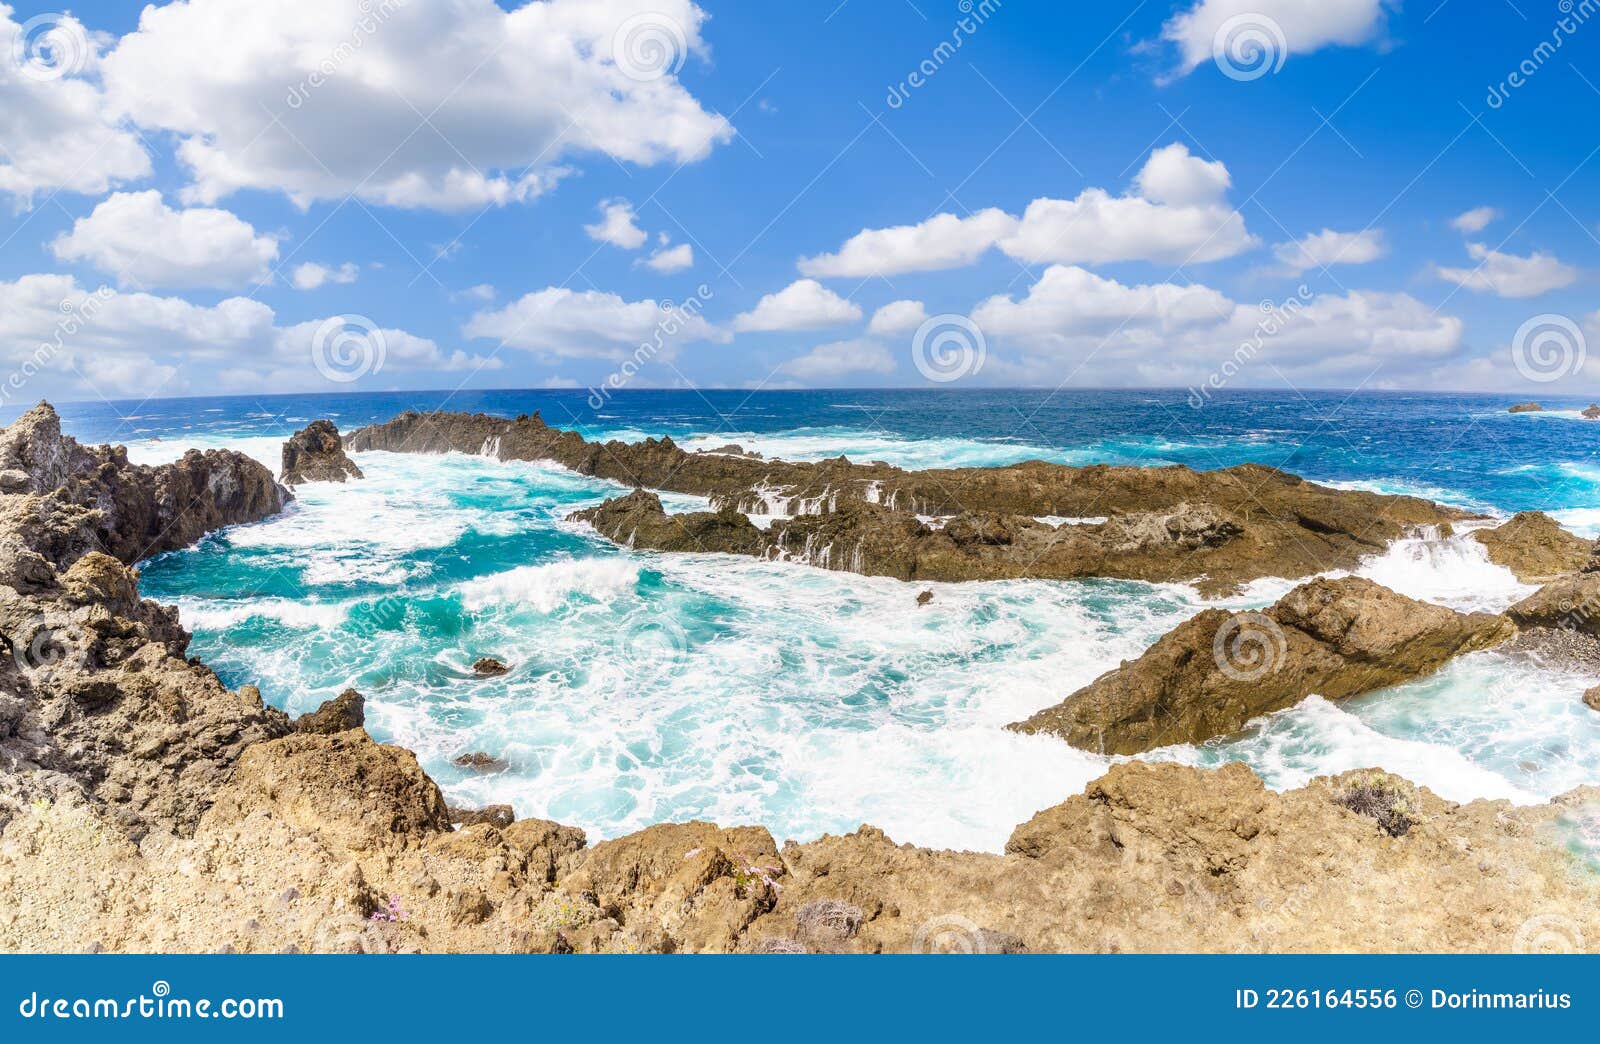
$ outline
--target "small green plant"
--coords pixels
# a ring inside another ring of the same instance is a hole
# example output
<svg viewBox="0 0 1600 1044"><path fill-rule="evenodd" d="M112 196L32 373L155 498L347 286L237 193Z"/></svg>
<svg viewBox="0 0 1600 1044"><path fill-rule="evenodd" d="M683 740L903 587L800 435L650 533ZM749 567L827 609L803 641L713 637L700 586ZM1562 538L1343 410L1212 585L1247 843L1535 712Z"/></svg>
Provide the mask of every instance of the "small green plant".
<svg viewBox="0 0 1600 1044"><path fill-rule="evenodd" d="M1338 803L1356 813L1376 820L1381 828L1392 837L1402 837L1414 827L1425 821L1417 795L1409 788L1398 786L1382 774L1375 773L1354 782L1336 798Z"/></svg>

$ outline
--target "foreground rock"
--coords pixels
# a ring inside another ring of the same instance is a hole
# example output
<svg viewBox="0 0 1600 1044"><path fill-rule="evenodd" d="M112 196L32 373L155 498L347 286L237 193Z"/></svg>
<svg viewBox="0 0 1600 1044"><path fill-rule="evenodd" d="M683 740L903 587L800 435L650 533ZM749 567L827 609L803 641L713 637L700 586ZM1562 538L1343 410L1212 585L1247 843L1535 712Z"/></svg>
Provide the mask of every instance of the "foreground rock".
<svg viewBox="0 0 1600 1044"><path fill-rule="evenodd" d="M1520 512L1497 528L1474 530L1470 535L1485 547L1490 560L1509 569L1524 583L1545 583L1563 574L1581 570L1590 560L1594 542L1580 538L1566 531L1549 516L1541 512Z"/></svg>
<svg viewBox="0 0 1600 1044"><path fill-rule="evenodd" d="M1125 764L1015 829L1003 855L935 851L897 844L875 828L781 847L761 828L671 823L588 847L581 832L537 818L451 828L442 798L410 754L353 732L280 738L251 749L192 837L152 836L137 848L87 805L73 799L30 805L0 835L0 949L143 951L846 952L1511 951L1558 932L1571 941L1600 938L1600 889L1593 874L1576 873L1562 843L1574 822L1600 808L1600 791L1579 791L1551 805L1517 809L1503 802L1448 803L1383 773L1353 773L1275 795L1240 764L1208 772L1175 765Z"/></svg>
<svg viewBox="0 0 1600 1044"><path fill-rule="evenodd" d="M364 726L365 721L364 710L365 700L361 693L353 689L347 689L338 696L321 704L317 710L301 716L294 721L296 730L303 733L332 734Z"/></svg>
<svg viewBox="0 0 1600 1044"><path fill-rule="evenodd" d="M86 447L61 434L59 417L44 403L0 433L0 471L14 474L0 500L0 639L0 694L0 825L33 800L53 801L67 794L93 804L110 823L133 839L152 829L188 832L249 744L289 732L287 716L264 706L254 686L229 691L207 667L187 659L188 638L175 609L140 600L134 560L188 544L221 525L256 521L280 510L288 496L261 464L232 451L190 452L175 463L152 468L130 464L121 447Z"/></svg>
<svg viewBox="0 0 1600 1044"><path fill-rule="evenodd" d="M635 494L597 510L591 519L600 531L639 548L754 554L869 574L933 580L1095 576L1196 581L1208 592L1229 590L1261 576L1302 577L1355 564L1420 525L1440 525L1472 516L1420 499L1332 489L1256 464L1199 473L1185 467L1070 467L1033 461L1006 467L906 471L880 463L862 465L840 458L811 463L764 460L725 453L689 453L667 438L600 444L546 425L538 415L507 419L485 415L406 412L386 423L357 429L346 441L351 450L484 453L503 460L551 460L582 473L638 487L710 497L717 510L669 517ZM745 513L787 515L764 533L734 517ZM1109 519L1105 523L1056 527L1034 521L1041 516ZM918 515L946 519L942 528L919 521Z"/></svg>
<svg viewBox="0 0 1600 1044"><path fill-rule="evenodd" d="M362 479L364 474L345 452L340 434L332 421L319 419L294 434L284 445L282 451L282 481L290 486L311 482L344 482L348 479Z"/></svg>
<svg viewBox="0 0 1600 1044"><path fill-rule="evenodd" d="M1139 658L1108 672L1061 703L1011 727L1021 732L1058 734L1077 747L1105 754L1134 754L1175 743L1197 743L1240 731L1251 718L1292 705L1313 694L1333 699L1349 697L1430 674L1454 656L1509 640L1516 631L1505 619L1485 613L1465 614L1408 598L1367 580L1354 578L1321 579L1299 586L1263 612L1234 613L1210 609L1176 627Z"/></svg>

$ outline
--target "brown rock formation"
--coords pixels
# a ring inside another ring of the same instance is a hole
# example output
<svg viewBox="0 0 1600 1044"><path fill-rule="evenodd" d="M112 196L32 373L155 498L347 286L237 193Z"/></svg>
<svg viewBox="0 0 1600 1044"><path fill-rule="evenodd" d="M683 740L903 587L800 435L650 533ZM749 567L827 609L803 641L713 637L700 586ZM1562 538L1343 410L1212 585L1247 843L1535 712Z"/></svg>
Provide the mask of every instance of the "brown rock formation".
<svg viewBox="0 0 1600 1044"><path fill-rule="evenodd" d="M282 481L290 486L319 481L344 482L348 479L360 479L364 477L360 469L347 456L337 427L329 420L319 418L294 434L284 445L282 451Z"/></svg>
<svg viewBox="0 0 1600 1044"><path fill-rule="evenodd" d="M321 704L317 710L300 716L295 721L296 730L303 733L332 734L364 726L364 710L365 700L361 693L353 689L347 689L338 696Z"/></svg>
<svg viewBox="0 0 1600 1044"><path fill-rule="evenodd" d="M1491 561L1508 568L1524 583L1545 583L1560 575L1582 569L1589 561L1593 544L1566 531L1545 513L1532 511L1518 513L1497 528L1473 530L1471 536L1484 545Z"/></svg>
<svg viewBox="0 0 1600 1044"><path fill-rule="evenodd" d="M1312 694L1341 699L1429 674L1458 654L1498 644L1516 632L1503 618L1481 613L1465 614L1408 598L1363 578L1321 579L1299 586L1263 612L1233 613L1211 609L1177 626L1139 658L1106 673L1056 706L1013 726L1018 731L1053 733L1082 748L1107 754L1134 754L1172 743L1196 743L1239 731L1251 718L1292 705Z"/></svg>
<svg viewBox="0 0 1600 1044"><path fill-rule="evenodd" d="M1543 412L1544 409L1542 405L1536 402L1526 402L1513 405L1508 410L1509 413Z"/></svg>
<svg viewBox="0 0 1600 1044"><path fill-rule="evenodd" d="M1068 467L1035 461L999 468L938 469L910 472L882 464L856 465L843 458L801 464L716 453L687 453L668 438L591 444L574 432L549 428L538 415L506 419L485 415L408 413L349 435L352 450L486 453L503 460L551 460L579 472L639 487L706 496L721 510L660 518L653 502L635 494L585 516L604 534L646 549L779 555L831 568L907 578L951 580L1017 577L1061 578L1096 575L1155 580L1195 580L1207 591L1223 591L1260 576L1301 577L1336 568L1349 568L1417 525L1442 524L1471 516L1424 500L1326 488L1257 464L1199 473L1185 467ZM740 524L733 512L754 512L777 500L799 518L775 523L767 533ZM1056 528L1033 521L1046 516L1108 517L1106 524ZM917 515L952 517L943 532L918 521Z"/></svg>

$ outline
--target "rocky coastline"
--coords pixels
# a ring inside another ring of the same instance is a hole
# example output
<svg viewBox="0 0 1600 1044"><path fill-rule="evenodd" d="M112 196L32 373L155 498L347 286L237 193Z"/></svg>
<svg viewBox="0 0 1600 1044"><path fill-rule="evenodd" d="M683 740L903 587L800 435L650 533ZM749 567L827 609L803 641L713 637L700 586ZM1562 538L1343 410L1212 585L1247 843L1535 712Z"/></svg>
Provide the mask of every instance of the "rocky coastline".
<svg viewBox="0 0 1600 1044"><path fill-rule="evenodd" d="M1537 945L1528 927L1556 915L1570 938L1600 940L1600 876L1568 839L1600 819L1600 788L1582 788L1544 805L1453 804L1378 770L1327 778L1278 794L1237 763L1215 770L1129 761L1017 827L1002 854L938 851L897 844L876 828L781 846L763 827L668 823L591 845L579 829L502 810L460 816L407 750L374 742L365 731L361 693L347 692L296 722L192 660L175 610L139 598L136 561L230 525L270 518L290 499L264 467L234 452L193 453L160 469L131 466L120 449L79 447L44 404L0 434L0 615L0 951L539 952L1507 951ZM659 501L641 490L611 503L595 522L667 543L683 530L764 550L772 539L739 514L739 499L777 479L804 493L832 489L841 509L794 519L856 527L920 578L944 555L991 569L988 548L1033 547L1032 516L1102 514L1122 527L1091 535L1100 568L1132 568L1115 548L1144 534L1161 569L1180 569L1177 544L1200 563L1180 568L1232 584L1251 571L1225 549L1240 542L1302 562L1284 543L1304 538L1342 558L1413 525L1446 523L1461 514L1420 501L1327 491L1265 468L1220 475L1022 465L985 477L829 462L813 466L685 453L664 439L623 451L524 419L467 418L442 429L413 414L350 435L348 449L487 452L505 459L572 460L607 478L623 452L650 486L720 497L719 510L660 522ZM1348 663L1403 650L1407 671L1555 618L1537 595L1505 618L1422 611L1360 586L1315 581L1268 611L1322 678L1343 679ZM953 514L937 547L906 505L958 507L968 495L936 492L959 477L988 498ZM1587 595L1600 573L1555 580ZM1365 624L1367 606L1382 603L1391 614Z"/></svg>

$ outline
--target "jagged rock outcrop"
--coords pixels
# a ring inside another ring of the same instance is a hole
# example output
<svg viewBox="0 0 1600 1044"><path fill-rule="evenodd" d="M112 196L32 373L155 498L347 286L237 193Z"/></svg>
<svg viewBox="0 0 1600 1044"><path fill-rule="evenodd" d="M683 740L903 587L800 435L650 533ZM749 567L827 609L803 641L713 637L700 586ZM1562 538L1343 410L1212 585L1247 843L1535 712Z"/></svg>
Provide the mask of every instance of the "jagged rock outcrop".
<svg viewBox="0 0 1600 1044"><path fill-rule="evenodd" d="M1551 517L1541 512L1519 512L1497 528L1472 530L1471 537L1483 544L1491 561L1510 569L1523 583L1545 583L1563 574L1582 570L1591 557L1593 541L1585 540L1566 531Z"/></svg>
<svg viewBox="0 0 1600 1044"><path fill-rule="evenodd" d="M1299 577L1349 567L1418 526L1444 524L1473 516L1419 499L1331 489L1258 464L1198 473L1186 467L1071 467L1035 461L1004 467L907 471L884 464L855 464L842 457L807 464L683 450L669 438L599 444L545 424L538 414L509 419L485 415L406 412L386 423L357 429L346 441L351 450L482 453L504 460L550 460L582 473L634 486L709 497L718 510L656 519L648 501L633 500L591 520L605 534L637 532L633 546L666 550L708 550L785 555L817 565L881 575L938 579L1104 576L1161 581L1193 580L1209 593L1230 590L1261 576ZM765 536L736 525L732 511L767 513L770 508L795 519L775 521ZM1109 519L1106 523L1055 528L1034 522L1040 516ZM917 515L944 517L958 532L927 539L939 530L918 520ZM640 515L622 520L621 507Z"/></svg>
<svg viewBox="0 0 1600 1044"><path fill-rule="evenodd" d="M1586 570L1560 576L1508 609L1505 615L1518 626L1525 629L1543 628L1570 631L1600 639L1600 573Z"/></svg>
<svg viewBox="0 0 1600 1044"><path fill-rule="evenodd" d="M1581 412L1581 416L1585 419L1592 420L1600 419L1600 404L1592 403Z"/></svg>
<svg viewBox="0 0 1600 1044"><path fill-rule="evenodd" d="M1238 763L1210 771L1168 764L1121 763L1085 790L1017 827L1004 854L947 852L898 845L874 828L779 848L762 828L673 823L587 847L581 832L540 819L448 829L438 794L405 751L375 744L358 731L270 740L247 754L192 838L153 835L136 848L89 805L72 797L30 804L0 838L0 950L103 950L625 952L800 950L814 952L1507 951L1527 946L1530 923L1546 938L1551 921L1576 945L1600 936L1600 881L1575 871L1564 843L1572 824L1600 809L1600 790L1580 790L1549 805L1517 809L1504 802L1449 803L1378 772L1350 773L1276 795ZM1408 830L1395 837L1377 809L1349 807L1357 791L1405 794Z"/></svg>
<svg viewBox="0 0 1600 1044"><path fill-rule="evenodd" d="M302 715L295 720L296 731L304 733L332 734L364 726L365 720L364 708L365 700L361 693L352 688L345 690L333 699L325 701L314 711Z"/></svg>
<svg viewBox="0 0 1600 1044"><path fill-rule="evenodd" d="M1290 706L1313 694L1332 699L1345 698L1429 674L1456 655L1498 644L1516 633L1505 619L1485 613L1465 614L1402 596L1367 579L1321 579L1299 586L1263 612L1234 613L1210 609L1179 625L1138 658L1106 673L1062 702L1012 726L1021 732L1055 734L1084 749L1109 754L1135 754L1173 743L1196 743L1237 732L1253 717Z"/></svg>
<svg viewBox="0 0 1600 1044"><path fill-rule="evenodd" d="M0 637L0 691L9 694L0 744L0 824L35 797L79 792L132 838L152 828L190 831L245 747L289 731L287 716L265 706L252 686L229 691L210 670L185 658L189 639L174 609L139 599L137 572L128 565L147 555L185 545L221 525L256 521L280 510L287 496L261 464L230 451L190 452L177 462L153 468L131 465L120 447L85 447L61 433L59 417L43 403L0 433L0 469L25 476L0 497Z"/></svg>
<svg viewBox="0 0 1600 1044"><path fill-rule="evenodd" d="M326 419L317 419L293 435L283 444L281 480L287 485L294 486L309 482L344 482L348 479L360 479L364 477L360 469L346 454L339 431L333 423Z"/></svg>

